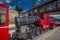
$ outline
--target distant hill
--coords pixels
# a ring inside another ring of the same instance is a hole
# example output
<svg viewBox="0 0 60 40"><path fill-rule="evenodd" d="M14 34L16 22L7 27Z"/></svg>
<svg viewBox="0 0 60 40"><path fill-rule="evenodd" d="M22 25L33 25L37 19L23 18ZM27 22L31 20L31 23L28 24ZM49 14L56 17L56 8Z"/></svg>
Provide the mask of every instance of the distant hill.
<svg viewBox="0 0 60 40"><path fill-rule="evenodd" d="M17 14L17 11L15 10L9 10L9 12L13 14Z"/></svg>

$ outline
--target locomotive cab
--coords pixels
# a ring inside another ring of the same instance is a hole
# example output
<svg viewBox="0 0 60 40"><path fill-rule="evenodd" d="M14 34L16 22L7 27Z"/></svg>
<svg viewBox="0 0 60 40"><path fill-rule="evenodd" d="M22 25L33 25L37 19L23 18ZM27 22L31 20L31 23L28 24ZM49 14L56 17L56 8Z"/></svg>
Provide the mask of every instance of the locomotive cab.
<svg viewBox="0 0 60 40"><path fill-rule="evenodd" d="M8 11L9 13L8 9L9 11L8 6L4 5L5 4L0 4L0 40L8 40L9 34L8 28L9 24L8 21L9 23L8 19L9 21Z"/></svg>

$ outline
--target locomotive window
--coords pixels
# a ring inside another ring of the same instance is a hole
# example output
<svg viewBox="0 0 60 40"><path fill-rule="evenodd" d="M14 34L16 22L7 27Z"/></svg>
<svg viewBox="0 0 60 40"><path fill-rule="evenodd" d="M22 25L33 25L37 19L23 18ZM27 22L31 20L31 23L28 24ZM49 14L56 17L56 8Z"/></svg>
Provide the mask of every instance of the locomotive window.
<svg viewBox="0 0 60 40"><path fill-rule="evenodd" d="M0 26L1 26L5 25L6 21L5 13L6 15L6 13L4 8L0 8Z"/></svg>

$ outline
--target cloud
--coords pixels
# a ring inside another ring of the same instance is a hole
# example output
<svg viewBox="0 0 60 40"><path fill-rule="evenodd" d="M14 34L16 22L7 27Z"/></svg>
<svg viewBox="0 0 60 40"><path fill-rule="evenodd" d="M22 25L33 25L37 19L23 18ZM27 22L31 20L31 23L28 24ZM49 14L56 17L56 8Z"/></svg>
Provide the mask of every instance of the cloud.
<svg viewBox="0 0 60 40"><path fill-rule="evenodd" d="M9 6L9 10L10 9L14 10L16 6L15 5L13 6Z"/></svg>
<svg viewBox="0 0 60 40"><path fill-rule="evenodd" d="M40 1L42 0L37 0Z"/></svg>
<svg viewBox="0 0 60 40"><path fill-rule="evenodd" d="M12 7L13 6L9 6L10 10Z"/></svg>
<svg viewBox="0 0 60 40"><path fill-rule="evenodd" d="M22 10L22 13L27 11L28 10L24 10L23 12Z"/></svg>
<svg viewBox="0 0 60 40"><path fill-rule="evenodd" d="M11 0L5 0L6 2L7 3L11 3Z"/></svg>

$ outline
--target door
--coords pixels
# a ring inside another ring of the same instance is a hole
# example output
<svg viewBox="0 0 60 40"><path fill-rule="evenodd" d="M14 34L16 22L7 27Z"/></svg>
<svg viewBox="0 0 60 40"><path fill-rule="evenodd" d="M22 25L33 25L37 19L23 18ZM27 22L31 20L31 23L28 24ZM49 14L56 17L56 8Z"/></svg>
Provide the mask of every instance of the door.
<svg viewBox="0 0 60 40"><path fill-rule="evenodd" d="M5 4L0 4L0 40L8 40L9 39L9 35L8 24L9 17L8 14L8 6L4 5Z"/></svg>

